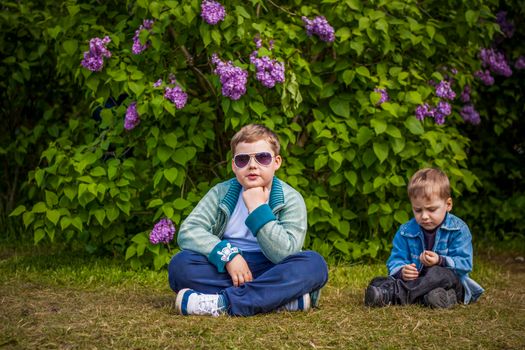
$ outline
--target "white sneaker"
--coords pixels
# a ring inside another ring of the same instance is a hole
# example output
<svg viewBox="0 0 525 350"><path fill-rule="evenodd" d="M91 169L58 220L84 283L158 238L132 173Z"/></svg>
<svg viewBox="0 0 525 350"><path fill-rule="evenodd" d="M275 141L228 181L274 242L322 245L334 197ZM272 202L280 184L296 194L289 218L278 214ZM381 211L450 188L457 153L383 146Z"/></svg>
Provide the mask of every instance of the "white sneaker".
<svg viewBox="0 0 525 350"><path fill-rule="evenodd" d="M219 306L219 302L220 294L203 294L187 288L179 291L176 298L176 312L182 315L204 315L217 317L227 312L223 306Z"/></svg>
<svg viewBox="0 0 525 350"><path fill-rule="evenodd" d="M310 293L307 293L295 300L293 300L282 306L277 309L278 312L289 311L307 311L313 308L317 308L319 305L319 301L321 292L320 288Z"/></svg>

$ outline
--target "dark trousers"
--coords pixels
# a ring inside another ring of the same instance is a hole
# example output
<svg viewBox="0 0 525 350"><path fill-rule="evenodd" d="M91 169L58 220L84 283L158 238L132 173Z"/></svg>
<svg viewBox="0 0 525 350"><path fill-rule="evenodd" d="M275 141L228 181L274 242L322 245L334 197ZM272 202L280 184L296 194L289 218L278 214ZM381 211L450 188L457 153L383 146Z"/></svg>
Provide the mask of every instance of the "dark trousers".
<svg viewBox="0 0 525 350"><path fill-rule="evenodd" d="M424 296L434 289L441 288L447 290L451 289L455 291L458 303L463 302L464 296L464 292L462 284L456 274L450 269L439 266L424 267L418 278L414 280L406 281L392 277L379 277L372 280L370 284L378 287L385 288L391 291L392 295L392 304L402 305L411 304L424 304Z"/></svg>
<svg viewBox="0 0 525 350"><path fill-rule="evenodd" d="M169 265L168 275L170 287L176 292L184 288L190 288L202 293L212 294L219 293L225 296L229 303L229 313L233 315L247 316L272 311L288 302L296 299L305 294L321 288L327 282L328 276L327 266L322 256L312 251L304 251L289 256L277 264L272 263L260 252L244 252L243 256L252 272L253 280L238 287L233 287L231 278L227 272L219 273L216 267L210 263L205 256L194 252L185 250L180 252L173 257Z"/></svg>

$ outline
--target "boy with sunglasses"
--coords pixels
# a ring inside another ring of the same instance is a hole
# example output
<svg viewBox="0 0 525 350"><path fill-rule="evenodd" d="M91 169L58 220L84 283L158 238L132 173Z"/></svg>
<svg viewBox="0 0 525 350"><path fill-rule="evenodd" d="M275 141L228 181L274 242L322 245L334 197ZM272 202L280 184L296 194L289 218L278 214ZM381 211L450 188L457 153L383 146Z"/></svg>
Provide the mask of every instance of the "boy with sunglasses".
<svg viewBox="0 0 525 350"><path fill-rule="evenodd" d="M242 128L231 140L233 178L214 186L201 200L181 225L178 235L178 243L182 251L173 257L169 266L169 286L177 293L176 304L177 312L183 315L207 315L216 316L223 314L246 316L278 310L294 311L307 310L317 305L320 288L327 282L328 274L326 263L320 255L311 251L301 251L307 228L306 208L303 198L297 191L273 175L281 165L280 147L277 135L264 126L252 124Z"/></svg>

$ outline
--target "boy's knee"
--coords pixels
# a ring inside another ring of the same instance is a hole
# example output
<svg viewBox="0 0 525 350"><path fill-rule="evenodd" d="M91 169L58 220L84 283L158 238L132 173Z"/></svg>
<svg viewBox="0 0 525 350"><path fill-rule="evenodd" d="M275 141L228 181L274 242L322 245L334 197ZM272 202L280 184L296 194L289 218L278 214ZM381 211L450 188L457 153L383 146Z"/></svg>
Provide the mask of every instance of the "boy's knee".
<svg viewBox="0 0 525 350"><path fill-rule="evenodd" d="M319 280L322 280L323 286L327 282L328 278L328 267L323 257L318 253L314 251L304 251L299 253L304 257L307 270L310 273L314 276L318 276Z"/></svg>
<svg viewBox="0 0 525 350"><path fill-rule="evenodd" d="M173 256L168 266L168 278L171 289L177 292L181 287L185 285L186 275L186 267L188 264L191 254L190 252L186 251L182 251Z"/></svg>

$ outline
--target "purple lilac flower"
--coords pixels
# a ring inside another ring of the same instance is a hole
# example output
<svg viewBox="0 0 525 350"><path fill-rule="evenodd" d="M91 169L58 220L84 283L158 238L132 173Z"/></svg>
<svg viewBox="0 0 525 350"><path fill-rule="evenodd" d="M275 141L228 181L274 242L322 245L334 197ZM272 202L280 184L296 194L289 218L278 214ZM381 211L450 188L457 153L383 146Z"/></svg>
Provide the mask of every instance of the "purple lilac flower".
<svg viewBox="0 0 525 350"><path fill-rule="evenodd" d="M168 77L170 85L171 84L176 84L176 76L172 73L170 73Z"/></svg>
<svg viewBox="0 0 525 350"><path fill-rule="evenodd" d="M256 71L256 79L262 83L265 87L269 88L273 88L276 83L283 83L285 80L285 70L284 63L271 59L267 55L261 58L257 58L255 51L250 57L250 62L255 65Z"/></svg>
<svg viewBox="0 0 525 350"><path fill-rule="evenodd" d="M514 65L516 69L520 70L525 69L525 56L520 56L516 61Z"/></svg>
<svg viewBox="0 0 525 350"><path fill-rule="evenodd" d="M253 40L256 45L257 50L258 49L262 47L262 40L258 34Z"/></svg>
<svg viewBox="0 0 525 350"><path fill-rule="evenodd" d="M324 16L318 16L311 20L303 16L302 19L305 25L308 36L317 35L322 40L326 42L333 42L335 39L334 29L328 22Z"/></svg>
<svg viewBox="0 0 525 350"><path fill-rule="evenodd" d="M452 68L451 71L452 74L455 75L458 73L457 69L456 68Z"/></svg>
<svg viewBox="0 0 525 350"><path fill-rule="evenodd" d="M161 80L163 79L158 79L153 85L154 88L156 88L161 86L163 81Z"/></svg>
<svg viewBox="0 0 525 350"><path fill-rule="evenodd" d="M269 40L269 47L268 45L269 50L273 50L274 46L274 40L272 39L273 40Z"/></svg>
<svg viewBox="0 0 525 350"><path fill-rule="evenodd" d="M142 30L151 30L153 26L154 22L153 20L144 20L142 25L135 31L135 34L133 38L133 43L132 50L133 54L140 54L150 46L150 42L148 42L143 45L140 42L140 41L139 37Z"/></svg>
<svg viewBox="0 0 525 350"><path fill-rule="evenodd" d="M83 66L93 72L102 70L104 62L104 57L108 58L111 57L111 53L106 46L112 40L107 36L102 39L96 37L91 39L89 45L89 51L84 52L84 58L81 62L82 66Z"/></svg>
<svg viewBox="0 0 525 350"><path fill-rule="evenodd" d="M488 70L482 71L484 70L480 70L474 73L475 77L479 78L485 85L489 86L493 85L495 80L494 79L490 73L490 71Z"/></svg>
<svg viewBox="0 0 525 350"><path fill-rule="evenodd" d="M436 95L441 98L451 100L453 100L456 96L455 92L451 89L450 82L445 80L441 80L438 85L437 83L436 90Z"/></svg>
<svg viewBox="0 0 525 350"><path fill-rule="evenodd" d="M386 88L375 88L374 91L381 94L381 96L379 100L376 104L376 105L380 105L385 102L389 101L389 96L387 92Z"/></svg>
<svg viewBox="0 0 525 350"><path fill-rule="evenodd" d="M137 104L136 102L132 102L128 107L125 116L124 128L127 130L130 130L136 127L140 122L140 117L137 111Z"/></svg>
<svg viewBox="0 0 525 350"><path fill-rule="evenodd" d="M237 100L246 93L246 86L248 77L248 73L247 71L233 65L231 61L223 62L218 58L217 54L213 54L212 59L212 63L216 65L214 73L218 75L220 79L222 87L222 94L227 97L233 100Z"/></svg>
<svg viewBox="0 0 525 350"><path fill-rule="evenodd" d="M476 125L480 123L480 118L479 113L475 110L473 105L469 104L463 107L460 112L461 115L464 120L471 123Z"/></svg>
<svg viewBox="0 0 525 350"><path fill-rule="evenodd" d="M186 92L183 91L179 84L172 88L168 87L165 88L165 92L164 97L174 103L177 109L181 109L186 105L188 96Z"/></svg>
<svg viewBox="0 0 525 350"><path fill-rule="evenodd" d="M506 77L510 77L512 75L512 71L507 62L503 54L499 52L497 52L492 49L481 49L480 54L480 58L482 62L483 67L488 67L490 71L496 74L501 75Z"/></svg>
<svg viewBox="0 0 525 350"><path fill-rule="evenodd" d="M451 105L447 102L443 101L440 101L436 107L437 113L447 116L451 114L452 109Z"/></svg>
<svg viewBox="0 0 525 350"><path fill-rule="evenodd" d="M465 103L470 101L471 95L470 97L471 91L471 89L469 85L466 85L463 90L460 96L461 101Z"/></svg>
<svg viewBox="0 0 525 350"><path fill-rule="evenodd" d="M204 0L201 4L201 16L208 24L213 25L217 24L218 22L223 21L226 15L225 8L218 2L211 0Z"/></svg>
<svg viewBox="0 0 525 350"><path fill-rule="evenodd" d="M433 114L428 104L426 103L423 104L418 106L415 111L416 118L421 121L427 116L429 116L433 115Z"/></svg>
<svg viewBox="0 0 525 350"><path fill-rule="evenodd" d="M498 25L499 25L502 32L507 38L511 38L513 35L515 30L514 25L512 21L508 21L506 17L507 16L507 12L505 11L501 11L496 14L496 21Z"/></svg>
<svg viewBox="0 0 525 350"><path fill-rule="evenodd" d="M156 224L150 233L149 239L152 244L157 244L162 243L167 244L173 239L175 232L175 227L172 221L167 218L163 218Z"/></svg>

